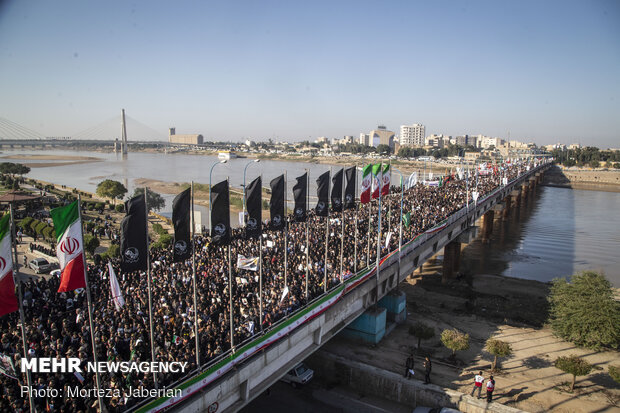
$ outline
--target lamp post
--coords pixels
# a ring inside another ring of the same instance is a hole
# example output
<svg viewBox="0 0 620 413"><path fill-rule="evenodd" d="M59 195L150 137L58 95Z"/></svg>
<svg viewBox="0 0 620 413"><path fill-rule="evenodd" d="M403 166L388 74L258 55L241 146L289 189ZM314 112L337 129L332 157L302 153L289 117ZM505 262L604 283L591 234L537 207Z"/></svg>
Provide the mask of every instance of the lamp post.
<svg viewBox="0 0 620 413"><path fill-rule="evenodd" d="M226 159L222 160L221 160L213 165L210 170L209 179L209 228L211 231L212 224L211 220L212 200L211 194L212 182L212 174L213 170L217 165L226 163L228 161Z"/></svg>
<svg viewBox="0 0 620 413"><path fill-rule="evenodd" d="M404 192L403 179L403 175L398 169L394 168L391 168L400 175L401 190L400 209L400 213L399 236L399 254L398 252L399 268L398 270L399 274L399 278L400 276L400 271L402 240L402 235L403 213L403 200Z"/></svg>
<svg viewBox="0 0 620 413"><path fill-rule="evenodd" d="M260 159L256 159L252 161L251 161L246 164L244 168L243 181L243 214L244 224L245 222L246 202L246 173L247 169L251 164L260 162ZM261 190L262 192L262 187Z"/></svg>

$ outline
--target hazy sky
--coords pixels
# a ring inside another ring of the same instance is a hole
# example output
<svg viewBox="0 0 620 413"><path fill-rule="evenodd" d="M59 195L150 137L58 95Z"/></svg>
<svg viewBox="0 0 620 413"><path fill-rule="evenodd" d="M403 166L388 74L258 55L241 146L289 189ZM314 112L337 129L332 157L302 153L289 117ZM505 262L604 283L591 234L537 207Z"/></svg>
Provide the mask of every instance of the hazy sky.
<svg viewBox="0 0 620 413"><path fill-rule="evenodd" d="M620 148L620 1L606 1L326 1L191 1L0 0L0 116L49 136L70 136L118 115L123 107L128 115L166 135L168 127L175 126L178 133L201 133L208 139L267 138L297 140L327 136L358 135L382 124L397 132L401 124L423 123L428 134L483 134L546 144L559 142Z"/></svg>

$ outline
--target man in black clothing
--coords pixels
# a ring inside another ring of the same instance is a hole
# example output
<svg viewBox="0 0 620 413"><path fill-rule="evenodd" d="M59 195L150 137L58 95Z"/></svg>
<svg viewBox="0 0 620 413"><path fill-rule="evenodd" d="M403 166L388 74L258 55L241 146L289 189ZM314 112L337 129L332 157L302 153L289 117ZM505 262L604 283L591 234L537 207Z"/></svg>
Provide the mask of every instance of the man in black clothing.
<svg viewBox="0 0 620 413"><path fill-rule="evenodd" d="M429 358L430 357L426 357L424 362L425 374L425 384L429 384L430 382L430 375L432 368L432 364Z"/></svg>
<svg viewBox="0 0 620 413"><path fill-rule="evenodd" d="M405 378L410 378L412 375L413 377L414 367L414 359L413 355L410 355L407 359L406 361Z"/></svg>

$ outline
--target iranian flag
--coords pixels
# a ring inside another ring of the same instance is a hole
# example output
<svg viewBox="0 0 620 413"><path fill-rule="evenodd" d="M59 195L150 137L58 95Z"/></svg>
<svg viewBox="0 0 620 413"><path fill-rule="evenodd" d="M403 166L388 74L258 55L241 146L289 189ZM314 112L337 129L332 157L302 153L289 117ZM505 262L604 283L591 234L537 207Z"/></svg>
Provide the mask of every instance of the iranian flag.
<svg viewBox="0 0 620 413"><path fill-rule="evenodd" d="M390 168L390 164L386 164L383 169L382 176L382 195L384 196L389 195L390 190L391 176Z"/></svg>
<svg viewBox="0 0 620 413"><path fill-rule="evenodd" d="M361 186L360 203L367 203L370 201L371 191L371 181L372 163L364 167L362 171L362 179Z"/></svg>
<svg viewBox="0 0 620 413"><path fill-rule="evenodd" d="M382 183L381 163L373 165L372 170L373 177L372 192L372 199L379 198L381 193Z"/></svg>
<svg viewBox="0 0 620 413"><path fill-rule="evenodd" d="M13 262L11 252L10 219L10 214L5 214L0 221L0 316L16 311L18 308L18 302L15 293L15 285L13 277Z"/></svg>
<svg viewBox="0 0 620 413"><path fill-rule="evenodd" d="M61 271L61 277L60 286L57 292L64 292L86 287L84 274L85 266L83 255L83 243L82 228L78 206L78 200L66 206L57 208L50 210L57 236L57 243L56 252L60 263Z"/></svg>

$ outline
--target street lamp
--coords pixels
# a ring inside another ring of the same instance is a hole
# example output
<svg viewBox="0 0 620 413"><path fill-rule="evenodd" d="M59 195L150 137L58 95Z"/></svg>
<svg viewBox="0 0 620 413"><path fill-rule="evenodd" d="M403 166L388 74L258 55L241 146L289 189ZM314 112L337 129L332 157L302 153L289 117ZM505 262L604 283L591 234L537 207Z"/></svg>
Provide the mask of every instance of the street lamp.
<svg viewBox="0 0 620 413"><path fill-rule="evenodd" d="M244 224L245 222L246 200L246 172L248 167L253 163L259 163L261 159L256 159L252 161L251 161L246 164L244 168L243 181L243 214ZM261 190L262 192L262 187Z"/></svg>
<svg viewBox="0 0 620 413"><path fill-rule="evenodd" d="M400 269L402 241L402 235L403 213L403 197L404 193L403 178L403 174L397 169L392 167L393 171L394 171L400 175L401 189L400 212L399 238L399 252L398 256L399 264L399 277L400 275Z"/></svg>
<svg viewBox="0 0 620 413"><path fill-rule="evenodd" d="M212 174L213 170L217 165L226 163L228 161L225 159L223 159L213 165L210 170L209 179L209 226L211 230L212 228L211 216L212 204L211 190L212 188Z"/></svg>

